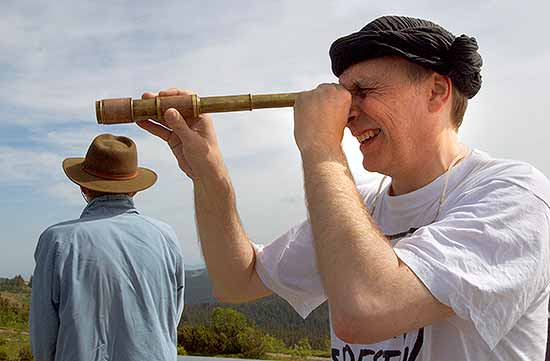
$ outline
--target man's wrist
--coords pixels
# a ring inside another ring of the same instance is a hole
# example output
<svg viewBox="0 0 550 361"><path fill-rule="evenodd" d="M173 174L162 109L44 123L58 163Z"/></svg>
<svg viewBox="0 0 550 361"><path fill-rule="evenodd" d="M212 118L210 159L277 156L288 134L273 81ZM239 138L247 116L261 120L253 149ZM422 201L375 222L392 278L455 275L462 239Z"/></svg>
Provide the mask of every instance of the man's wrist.
<svg viewBox="0 0 550 361"><path fill-rule="evenodd" d="M193 179L193 184L195 189L195 193L210 198L226 198L232 196L234 192L230 178L225 166L212 167L206 171L201 172L200 176Z"/></svg>
<svg viewBox="0 0 550 361"><path fill-rule="evenodd" d="M300 151L304 167L312 165L319 164L327 162L335 162L340 163L347 166L347 161L344 153L342 149L341 145L330 146L322 145L317 146L303 147Z"/></svg>

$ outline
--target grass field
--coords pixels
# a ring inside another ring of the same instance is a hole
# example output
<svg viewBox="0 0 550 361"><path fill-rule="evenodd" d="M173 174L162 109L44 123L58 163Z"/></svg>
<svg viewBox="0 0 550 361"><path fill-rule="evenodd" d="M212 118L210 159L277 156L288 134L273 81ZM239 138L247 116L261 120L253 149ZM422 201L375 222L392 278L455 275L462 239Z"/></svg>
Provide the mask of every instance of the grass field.
<svg viewBox="0 0 550 361"><path fill-rule="evenodd" d="M7 355L10 360L19 360L19 351L23 348L30 348L28 332L21 331L12 329L0 328L0 351L4 351Z"/></svg>
<svg viewBox="0 0 550 361"><path fill-rule="evenodd" d="M19 360L19 353L21 349L30 349L27 316L23 317L17 317L8 317L0 326L0 353L5 352L9 360ZM3 300L7 300L11 306L8 307L11 311L18 310L18 314L28 314L28 307L30 299L30 289L21 292L1 291L0 296ZM3 310L6 312L7 308Z"/></svg>

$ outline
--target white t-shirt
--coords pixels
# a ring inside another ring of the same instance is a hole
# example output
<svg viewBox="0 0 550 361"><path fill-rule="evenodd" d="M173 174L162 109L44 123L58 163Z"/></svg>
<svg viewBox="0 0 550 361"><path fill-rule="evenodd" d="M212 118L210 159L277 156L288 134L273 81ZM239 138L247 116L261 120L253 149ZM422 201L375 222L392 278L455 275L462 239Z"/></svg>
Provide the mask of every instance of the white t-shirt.
<svg viewBox="0 0 550 361"><path fill-rule="evenodd" d="M416 275L439 301L453 309L455 316L376 344L348 344L336 337L331 327L332 359L342 361L414 361L544 360L546 345L550 283L549 251L550 225L550 183L542 173L526 163L493 159L481 151L473 150L468 157L454 167L451 173L445 199L435 220L445 179L445 174L424 187L408 194L393 196L388 195L389 183L378 198L373 218L383 231L392 241L395 253ZM266 286L288 301L303 318L327 299L317 269L311 226L305 221L266 246L255 245L257 257L256 270ZM371 210L377 186L358 186L367 207Z"/></svg>

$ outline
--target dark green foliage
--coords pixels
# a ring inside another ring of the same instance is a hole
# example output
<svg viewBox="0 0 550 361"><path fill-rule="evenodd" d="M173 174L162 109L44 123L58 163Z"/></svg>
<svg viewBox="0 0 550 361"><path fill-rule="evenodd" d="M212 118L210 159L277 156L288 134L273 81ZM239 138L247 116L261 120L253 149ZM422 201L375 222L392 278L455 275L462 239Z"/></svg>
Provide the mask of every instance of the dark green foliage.
<svg viewBox="0 0 550 361"><path fill-rule="evenodd" d="M230 354L234 354L241 353L243 348L242 344L239 341L239 336L250 331L247 330L248 322L244 315L232 309L216 307L211 314L211 329L219 338L224 347L223 353Z"/></svg>
<svg viewBox="0 0 550 361"><path fill-rule="evenodd" d="M267 351L273 353L285 353L287 349L286 345L285 344L282 340L270 335L265 335L264 338L264 342L267 348Z"/></svg>
<svg viewBox="0 0 550 361"><path fill-rule="evenodd" d="M213 311L211 315L211 326L214 332L227 335L229 337L234 337L247 327L248 323L246 317L242 314L230 308L226 308L216 307Z"/></svg>
<svg viewBox="0 0 550 361"><path fill-rule="evenodd" d="M211 329L206 326L200 325L198 326L186 326L179 329L178 336L179 344L183 346L186 352L193 354L216 354L224 352L227 341L225 337L221 337L213 333Z"/></svg>
<svg viewBox="0 0 550 361"><path fill-rule="evenodd" d="M223 307L235 309L245 315L247 319L253 320L257 328L268 334L284 341L287 347L291 348L302 339L307 337L313 349L320 350L330 350L330 343L328 306L324 304L310 314L306 320L302 319L287 302L278 296L274 295L255 301L237 305L223 304ZM189 325L203 325L209 322L211 311L220 304L213 297L207 269L186 271L185 288L185 309L180 326Z"/></svg>
<svg viewBox="0 0 550 361"><path fill-rule="evenodd" d="M0 361L8 361L9 359L9 358L6 352L2 350L0 350Z"/></svg>
<svg viewBox="0 0 550 361"><path fill-rule="evenodd" d="M322 350L328 350L327 345L330 345L328 306L324 304L310 314L304 321L286 301L275 295L247 303L236 305L230 305L224 304L223 307L233 309L245 315L247 319L253 320L257 328L267 334L284 341L285 345L290 348L304 338L308 338L310 344L313 349ZM203 325L209 323L210 315L214 309L221 305L209 304L197 304L193 305L186 305L180 326L197 325Z"/></svg>
<svg viewBox="0 0 550 361"><path fill-rule="evenodd" d="M304 339L299 340L297 344L293 345L292 349L291 350L291 354L296 356L300 356L304 357L313 355L312 354L312 348L307 337L303 338Z"/></svg>
<svg viewBox="0 0 550 361"><path fill-rule="evenodd" d="M259 358L263 356L267 351L273 351L268 349L268 345L266 341L264 333L261 331L252 327L248 327L237 335L237 343L240 347L242 356L245 358Z"/></svg>
<svg viewBox="0 0 550 361"><path fill-rule="evenodd" d="M248 321L244 315L232 309L216 307L212 311L209 319L206 325L184 326L179 329L178 338L179 344L183 346L188 353L206 355L241 355L247 358L258 358L265 354L268 349L268 342L273 340L265 339L265 334L256 328Z"/></svg>
<svg viewBox="0 0 550 361"><path fill-rule="evenodd" d="M208 355L239 355L249 358L259 358L267 352L278 353L292 353L297 355L310 353L309 349L329 351L330 347L328 319L328 306L322 305L304 320L280 297L274 295L256 301L238 305L224 305L212 303L202 304L186 304L181 323L178 329L178 336L181 353ZM0 327L22 331L28 331L29 306L31 289L27 286L21 276L17 276L12 279L0 279L0 290L5 291L0 296ZM196 274L186 274L186 282L198 281L194 288L203 292L200 298L210 300L210 286L203 283L207 274L197 271ZM186 298L190 289L186 283ZM30 353L30 349L28 354L25 350L22 356L27 357Z"/></svg>

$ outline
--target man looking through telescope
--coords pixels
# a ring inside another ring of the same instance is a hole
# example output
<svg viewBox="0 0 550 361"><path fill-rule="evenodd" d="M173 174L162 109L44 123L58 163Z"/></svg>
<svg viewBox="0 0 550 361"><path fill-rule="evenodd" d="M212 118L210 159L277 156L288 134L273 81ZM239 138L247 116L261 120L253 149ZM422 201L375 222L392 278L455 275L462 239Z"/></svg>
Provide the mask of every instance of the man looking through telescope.
<svg viewBox="0 0 550 361"><path fill-rule="evenodd" d="M216 139L211 117L203 114L196 119L185 119L174 109L167 110L161 125L147 120L137 124L168 142L181 168L193 180L198 233L216 297L225 302L243 302L276 293L287 300L303 318L324 301L329 300L333 360L542 360L545 350L550 273L549 262L550 184L543 174L526 163L497 159L459 142L458 131L469 99L476 95L481 85L481 59L475 39L464 35L457 37L433 22L407 17L389 16L376 19L357 32L334 41L330 51L333 71L340 84L323 84L298 96L294 108L294 136L302 158L308 219L264 247L252 243L241 225L235 203L236 197ZM355 185L340 144L345 127L358 139L365 169L389 176L377 187ZM170 89L157 93L144 93L144 97L192 94L187 90Z"/></svg>

